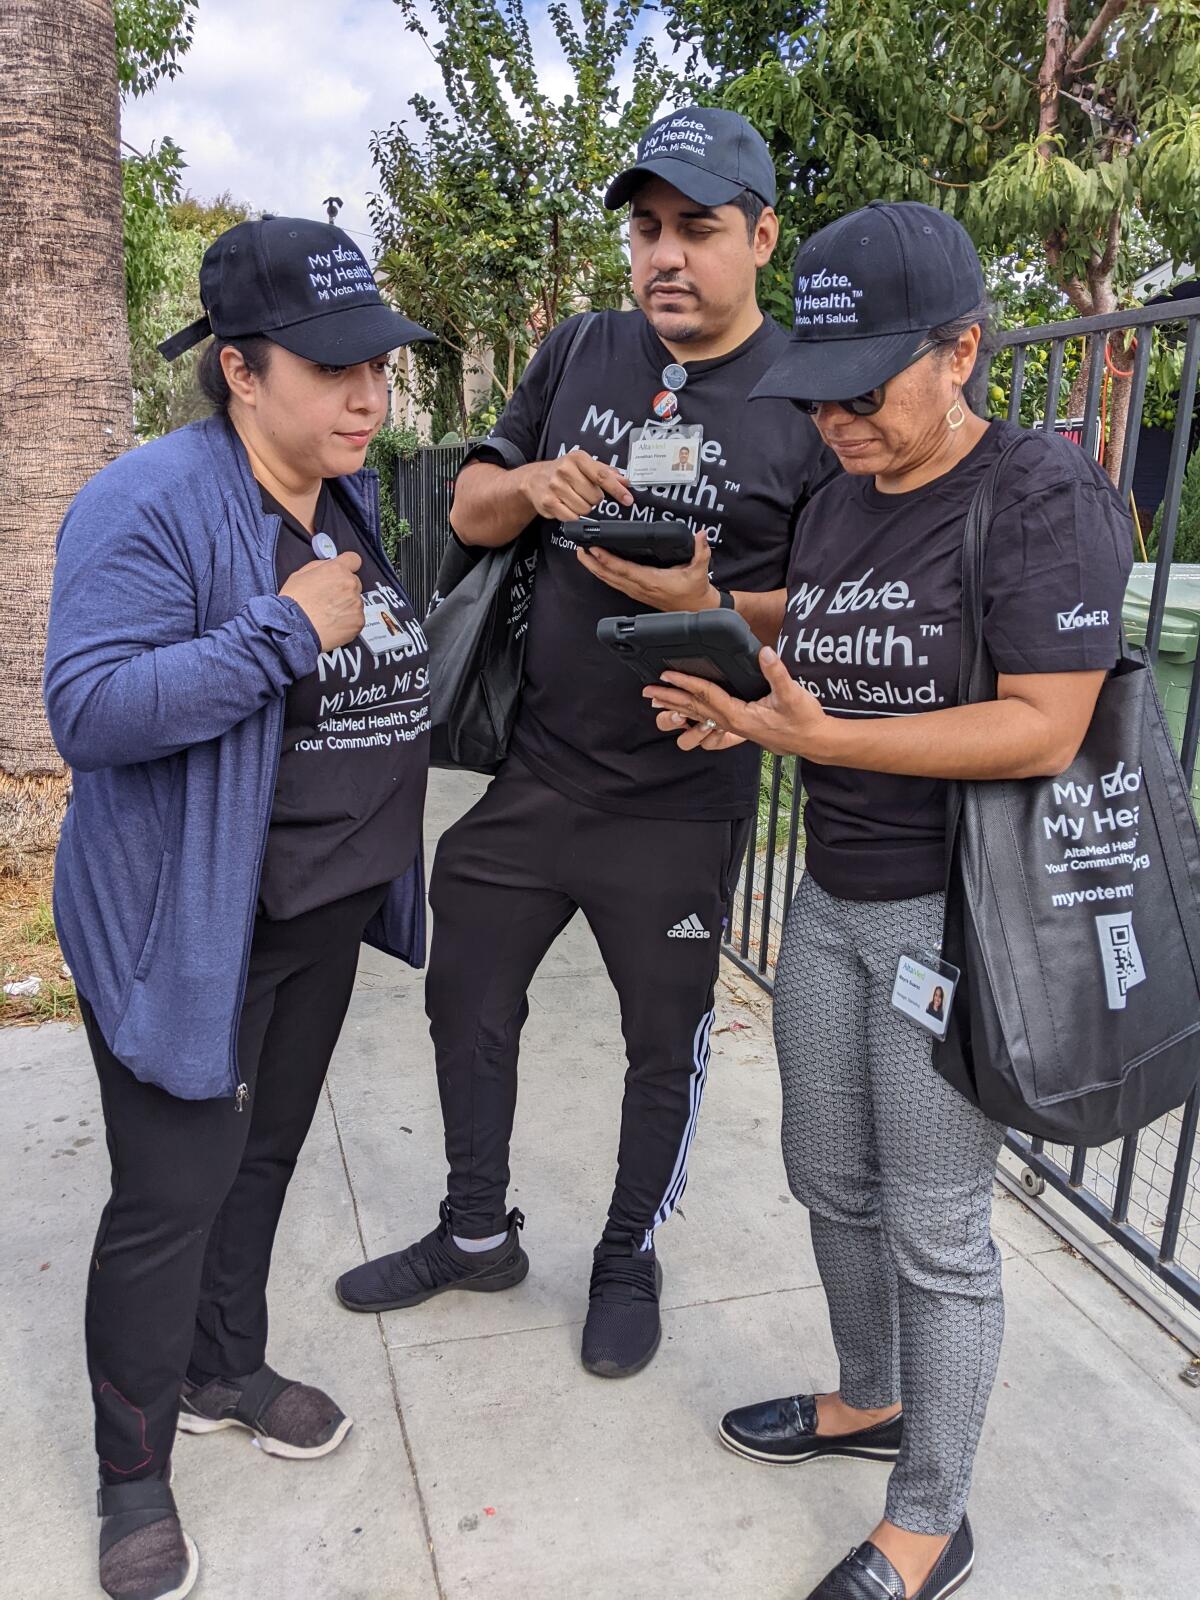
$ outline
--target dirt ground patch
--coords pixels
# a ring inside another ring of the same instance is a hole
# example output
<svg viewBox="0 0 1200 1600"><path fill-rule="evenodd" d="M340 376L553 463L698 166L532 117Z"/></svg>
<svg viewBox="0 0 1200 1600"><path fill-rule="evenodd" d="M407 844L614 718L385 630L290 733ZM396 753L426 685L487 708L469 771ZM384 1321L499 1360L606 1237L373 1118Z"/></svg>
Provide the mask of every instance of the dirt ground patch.
<svg viewBox="0 0 1200 1600"><path fill-rule="evenodd" d="M19 870L0 871L0 983L21 983L35 976L41 982L35 995L11 995L0 992L0 1026L29 1025L54 1020L79 1021L79 1015L74 984L66 973L52 922L53 851L47 851L23 856Z"/></svg>

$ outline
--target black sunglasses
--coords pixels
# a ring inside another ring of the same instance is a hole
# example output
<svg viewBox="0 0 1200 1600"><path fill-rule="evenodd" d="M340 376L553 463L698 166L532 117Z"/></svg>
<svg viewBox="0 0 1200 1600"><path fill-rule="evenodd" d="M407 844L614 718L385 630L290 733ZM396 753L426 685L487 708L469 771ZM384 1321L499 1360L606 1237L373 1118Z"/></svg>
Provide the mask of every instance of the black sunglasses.
<svg viewBox="0 0 1200 1600"><path fill-rule="evenodd" d="M878 413L886 400L887 382L852 398L834 400L792 399L793 405L804 414L815 415L823 404L835 405L857 416L864 417ZM900 371L906 370L937 347L933 341L926 340L914 353L910 359Z"/></svg>

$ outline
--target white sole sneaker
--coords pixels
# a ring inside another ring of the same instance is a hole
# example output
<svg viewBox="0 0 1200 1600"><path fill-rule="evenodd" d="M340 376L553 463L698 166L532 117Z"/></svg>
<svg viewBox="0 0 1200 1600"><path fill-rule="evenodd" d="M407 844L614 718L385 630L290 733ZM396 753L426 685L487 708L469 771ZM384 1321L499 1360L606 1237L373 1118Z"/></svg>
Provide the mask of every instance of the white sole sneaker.
<svg viewBox="0 0 1200 1600"><path fill-rule="evenodd" d="M188 1569L181 1584L164 1595L160 1600L182 1600L191 1593L199 1577L199 1558L197 1546L187 1533L183 1532L183 1539L188 1558Z"/></svg>
<svg viewBox="0 0 1200 1600"><path fill-rule="evenodd" d="M203 1435L234 1428L250 1433L254 1445L265 1453L281 1458L303 1460L320 1458L336 1450L353 1426L353 1420L344 1416L335 1431L327 1441L315 1447L300 1447L259 1433L249 1425L235 1418L210 1419L180 1410L177 1426L179 1432L194 1435Z"/></svg>

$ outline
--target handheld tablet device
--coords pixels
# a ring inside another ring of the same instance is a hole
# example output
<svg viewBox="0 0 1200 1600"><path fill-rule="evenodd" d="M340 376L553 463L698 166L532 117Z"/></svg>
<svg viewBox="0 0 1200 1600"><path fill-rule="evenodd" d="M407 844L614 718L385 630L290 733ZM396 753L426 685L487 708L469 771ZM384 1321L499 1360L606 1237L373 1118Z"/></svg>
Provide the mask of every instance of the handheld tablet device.
<svg viewBox="0 0 1200 1600"><path fill-rule="evenodd" d="M643 564L661 567L684 565L691 561L695 551L694 536L685 523L678 521L600 521L587 519L564 522L562 526L565 534L583 548L599 547L623 559Z"/></svg>
<svg viewBox="0 0 1200 1600"><path fill-rule="evenodd" d="M761 645L742 616L726 608L694 613L662 613L601 619L597 626L597 639L622 658L645 684L660 683L664 671L674 671L711 680L743 701L755 700L769 693L769 686L758 667L757 658Z"/></svg>

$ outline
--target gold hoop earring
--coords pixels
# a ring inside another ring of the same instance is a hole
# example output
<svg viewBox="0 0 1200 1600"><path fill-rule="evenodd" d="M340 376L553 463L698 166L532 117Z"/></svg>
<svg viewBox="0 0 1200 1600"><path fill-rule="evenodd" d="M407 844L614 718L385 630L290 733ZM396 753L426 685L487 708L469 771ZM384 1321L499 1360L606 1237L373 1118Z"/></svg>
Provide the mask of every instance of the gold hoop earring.
<svg viewBox="0 0 1200 1600"><path fill-rule="evenodd" d="M946 421L950 431L956 431L962 427L966 420L966 413L960 399L956 398L955 402L946 415Z"/></svg>

